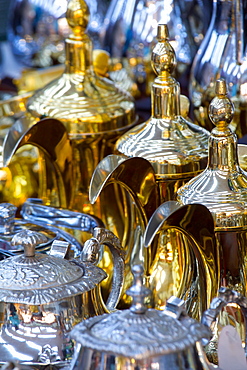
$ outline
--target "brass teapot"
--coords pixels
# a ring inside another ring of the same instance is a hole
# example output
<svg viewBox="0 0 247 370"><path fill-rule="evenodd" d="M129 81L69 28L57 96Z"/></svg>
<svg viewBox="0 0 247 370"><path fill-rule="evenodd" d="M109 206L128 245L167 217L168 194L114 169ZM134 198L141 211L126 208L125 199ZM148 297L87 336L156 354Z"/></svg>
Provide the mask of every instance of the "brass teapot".
<svg viewBox="0 0 247 370"><path fill-rule="evenodd" d="M169 33L166 25L160 24L158 28L158 42L153 50L151 62L154 70L157 75L152 86L152 112L149 120L130 129L117 140L115 147L115 154L105 157L97 166L92 176L89 195L92 203L105 196L104 192L108 190L108 186L112 184L121 188L118 198L119 215L115 213L115 217L117 225L123 224L122 230L116 232L126 250L126 289L131 283L131 265L141 262L144 266L146 283L155 290L153 306L157 308L163 308L174 287L173 283L169 287L163 285L162 270L169 258L175 263L170 271L174 278L173 282L178 279L175 285L179 286L179 280L184 281L181 277L183 273L190 274L185 267L189 260L193 266L200 253L188 252L192 249L187 244L186 227L177 228L178 222L166 228L164 239L153 240L150 248L144 248L144 234L149 221L158 206L164 202L174 200L178 188L205 169L207 158L207 145L209 133L205 130L185 119L180 113L180 88L179 84L172 75L176 62L175 53L169 42ZM200 238L196 234L196 227L189 229L196 241L198 251L203 251ZM195 310L195 317L202 313L196 293L190 300L195 301L199 304ZM211 239L212 254L215 259L213 264L217 266L217 257L215 251L215 240ZM212 297L210 288L208 295L203 304L203 309L206 309ZM185 291L182 287L172 292L184 298ZM177 252L172 252L173 248L179 252L180 246L185 260L176 258ZM128 296L123 296L123 304L129 304ZM202 258L199 264L203 268L201 264L208 263L208 259ZM109 203L107 209L115 207L115 204ZM167 218L172 210L167 206ZM212 293L217 291L218 287L215 283ZM178 220L178 211L172 220ZM202 224L197 226L202 230ZM217 273L218 268L212 268ZM190 288L196 292L191 284Z"/></svg>
<svg viewBox="0 0 247 370"><path fill-rule="evenodd" d="M82 320L92 316L111 312L117 305L122 287L124 263L121 246L118 239L111 233L105 229L95 228L93 237L85 242L80 258L68 260L64 258L69 247L69 242L58 240L53 241L50 253L36 253L37 245L43 241L41 233L25 229L15 234L12 240L13 245L20 245L24 250L24 254L19 254L0 261L0 330L1 353L0 360L0 365L12 361L17 361L21 364L33 367L49 365L60 366L68 364L72 357L74 348L73 342L68 336L71 328ZM106 303L102 299L99 283L106 277L106 273L100 268L95 265L101 252L101 247L106 242L112 251L116 263L114 267L115 271L115 276L111 292Z"/></svg>
<svg viewBox="0 0 247 370"><path fill-rule="evenodd" d="M111 80L99 77L94 71L92 57L92 42L86 31L89 19L89 11L85 0L69 0L66 15L72 33L65 41L66 60L64 73L44 87L36 91L26 102L26 113L11 128L6 138L3 151L4 165L8 165L16 151L23 145L30 144L39 149L39 187L38 195L46 204L93 214L101 219L101 212L99 201L95 206L91 205L88 199L89 182L94 169L100 160L112 152L114 143L122 133L136 123L135 105L132 96L123 90L117 88Z"/></svg>
<svg viewBox="0 0 247 370"><path fill-rule="evenodd" d="M207 167L202 173L191 180L177 191L177 201L181 204L201 203L209 209L214 219L215 227L215 235L218 241L221 255L221 262L220 266L221 274L221 285L225 286L238 291L245 296L247 286L245 260L246 252L246 228L247 224L246 220L247 200L247 174L239 165L236 134L230 128L230 124L232 120L234 112L234 108L233 104L227 95L227 87L224 79L217 80L215 89L216 95L209 105L209 116L216 127L212 130L209 140L209 155Z"/></svg>

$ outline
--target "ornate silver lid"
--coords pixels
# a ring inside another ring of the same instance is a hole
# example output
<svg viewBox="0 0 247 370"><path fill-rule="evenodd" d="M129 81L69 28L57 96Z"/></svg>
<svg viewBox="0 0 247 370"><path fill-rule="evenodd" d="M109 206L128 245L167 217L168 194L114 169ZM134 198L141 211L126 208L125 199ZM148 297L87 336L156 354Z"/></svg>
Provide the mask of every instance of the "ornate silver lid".
<svg viewBox="0 0 247 370"><path fill-rule="evenodd" d="M203 338L209 338L210 334L209 330L203 325L193 319L189 318L185 313L183 301L175 297L171 297L167 302L166 309L162 311L147 308L144 304L144 299L151 292L142 284L143 267L139 265L133 266L134 285L126 292L133 297L133 302L130 309L99 316L85 320L73 328L70 336L84 347L102 352L111 353L129 358L139 359L181 351L193 345Z"/></svg>
<svg viewBox="0 0 247 370"><path fill-rule="evenodd" d="M209 105L209 116L216 127L211 132L209 140L208 161L207 167L202 173L191 180L179 189L177 194L177 198L180 204L200 203L206 206L211 212L215 221L216 227L220 229L226 229L247 226L247 174L239 165L237 149L237 137L231 130L229 126L232 120L234 112L234 107L231 101L227 96L227 89L225 81L222 79L216 80L216 96Z"/></svg>
<svg viewBox="0 0 247 370"><path fill-rule="evenodd" d="M106 273L101 269L95 266L91 263L79 263L73 260L66 260L62 258L40 253L35 254L35 246L40 240L40 234L29 230L23 230L20 234L16 234L14 238L16 243L22 243L24 250L24 254L8 258L4 260L0 261L0 301L12 303L18 303L38 305L45 304L77 295L83 293L92 289L106 277Z"/></svg>

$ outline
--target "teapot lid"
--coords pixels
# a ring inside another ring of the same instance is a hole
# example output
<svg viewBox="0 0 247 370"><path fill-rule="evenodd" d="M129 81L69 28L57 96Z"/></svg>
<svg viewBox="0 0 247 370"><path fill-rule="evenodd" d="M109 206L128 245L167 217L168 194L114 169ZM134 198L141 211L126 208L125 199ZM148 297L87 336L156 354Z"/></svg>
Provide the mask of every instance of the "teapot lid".
<svg viewBox="0 0 247 370"><path fill-rule="evenodd" d="M106 273L101 269L91 263L79 263L74 260L68 260L51 255L39 253L35 253L35 245L39 243L41 237L40 233L29 230L23 230L15 235L13 243L22 243L24 250L24 254L11 257L4 260L0 261L0 302L17 303L37 305L46 304L83 293L92 289L106 277ZM56 241L56 248L58 243L67 243L60 241Z"/></svg>
<svg viewBox="0 0 247 370"><path fill-rule="evenodd" d="M43 88L35 92L33 96L28 100L27 109L30 114L38 119L47 117L56 118L64 123L69 133L71 140L81 134L95 134L113 130L120 130L132 125L136 122L135 105L134 100L131 95L124 91L115 87L114 83L108 79L97 76L94 71L92 57L92 42L86 32L89 19L89 10L85 0L69 0L66 15L67 20L72 32L70 36L65 40L65 51L66 57L64 73L58 78L51 82Z"/></svg>
<svg viewBox="0 0 247 370"><path fill-rule="evenodd" d="M209 116L216 127L212 130L209 138L208 151L208 163L206 168L202 173L191 180L179 189L177 193L177 199L181 204L200 203L206 206L211 212L215 222L216 227L222 230L225 229L247 226L247 215L246 211L247 201L247 174L239 165L237 146L237 136L232 131L229 126L232 120L234 112L234 107L232 102L227 96L227 87L224 79L217 80L215 89L216 95L209 105Z"/></svg>
<svg viewBox="0 0 247 370"><path fill-rule="evenodd" d="M116 143L116 148L117 154L122 154L130 158L135 157L141 157L147 160L151 163L158 178L186 178L191 177L200 172L206 167L207 159L207 147L209 132L200 126L196 125L182 117L180 113L180 85L172 75L176 63L176 59L174 50L169 42L169 34L167 24L158 24L158 44L153 48L151 59L153 70L157 76L153 82L151 94L151 100L152 114L149 120L139 125L135 126L121 136Z"/></svg>
<svg viewBox="0 0 247 370"><path fill-rule="evenodd" d="M184 308L184 302L176 297L171 297L167 302L166 309L162 311L147 308L144 303L145 297L150 294L150 290L144 286L142 282L143 268L141 265L135 265L132 270L134 277L134 284L126 293L133 297L133 302L130 309L120 311L87 319L74 327L71 332L71 337L86 348L97 350L103 352L108 352L125 357L139 359L181 351L193 345L199 340L210 337L210 332L205 326L186 315Z"/></svg>

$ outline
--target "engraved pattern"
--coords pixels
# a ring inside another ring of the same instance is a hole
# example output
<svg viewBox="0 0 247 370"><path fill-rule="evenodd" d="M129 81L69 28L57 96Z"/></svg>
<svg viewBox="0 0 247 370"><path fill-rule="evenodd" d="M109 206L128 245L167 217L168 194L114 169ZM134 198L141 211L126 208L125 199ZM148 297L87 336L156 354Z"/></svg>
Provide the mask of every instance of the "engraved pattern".
<svg viewBox="0 0 247 370"><path fill-rule="evenodd" d="M86 292L92 289L101 281L106 277L106 273L101 269L89 263L80 264L74 261L69 261L42 254L39 254L34 257L17 256L4 260L0 262L0 301L17 303L34 304L36 305L48 303Z"/></svg>
<svg viewBox="0 0 247 370"><path fill-rule="evenodd" d="M105 352L111 352L117 355L139 359L156 355L162 355L183 350L191 346L195 345L196 341L209 336L209 331L201 324L193 320L188 320L188 326L158 310L150 309L144 314L137 315L128 310L115 312L113 314L94 317L82 322L72 329L71 336L84 347Z"/></svg>

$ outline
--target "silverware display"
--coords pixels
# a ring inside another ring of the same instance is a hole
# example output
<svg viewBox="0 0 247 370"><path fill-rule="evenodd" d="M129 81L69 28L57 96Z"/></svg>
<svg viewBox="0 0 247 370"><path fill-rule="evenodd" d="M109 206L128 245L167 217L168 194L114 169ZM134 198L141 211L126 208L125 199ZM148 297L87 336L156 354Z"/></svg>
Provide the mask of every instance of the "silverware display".
<svg viewBox="0 0 247 370"><path fill-rule="evenodd" d="M189 87L188 86L194 118L200 125L211 131L213 127L212 123L208 114L208 107L214 96L214 84L216 79L224 78L228 86L229 96L234 104L235 108L235 113L230 125L239 138L247 134L246 117L246 72L247 68L246 59L246 2L242 0L217 0L212 2L213 8L210 24L203 40L194 58L190 73Z"/></svg>
<svg viewBox="0 0 247 370"><path fill-rule="evenodd" d="M66 254L69 243L57 240L54 241L49 254L35 253L36 244L42 242L43 235L38 232L27 230L16 233L12 240L13 244L22 246L24 253L0 261L0 298L1 316L0 331L1 351L0 364L17 360L24 365L66 365L73 355L73 343L68 336L72 326L86 318L114 310L118 302L122 287L123 269L123 262L121 246L117 238L105 229L95 228L94 237L86 242L80 259L67 260L63 258ZM111 292L105 305L101 296L99 284L107 275L103 270L94 265L97 261L101 247L105 242L110 247L114 255L115 267L115 276Z"/></svg>
<svg viewBox="0 0 247 370"><path fill-rule="evenodd" d="M147 308L144 303L145 299L151 292L142 282L143 266L137 265L133 267L134 281L133 285L127 292L133 299L130 309L88 319L74 327L71 332L71 336L76 342L76 348L69 370L97 370L100 363L102 370L112 369L131 370L138 369L143 370L157 368L164 370L169 369L177 370L190 369L204 370L209 369L206 358L203 354L200 339L210 339L210 332L207 327L192 319L186 313L183 301L173 296L167 302L165 309L161 311Z"/></svg>
<svg viewBox="0 0 247 370"><path fill-rule="evenodd" d="M72 248L71 251L74 257L78 257L82 250L83 246L69 231L76 228L80 230L80 234L85 233L89 238L93 235L95 227L102 227L104 226L102 222L93 216L65 210L57 209L37 203L37 199L32 201L30 200L24 203L20 211L22 216L22 217L16 218L17 207L9 203L0 203L0 244L1 252L19 253L24 251L21 245L15 247L12 243L12 240L15 235L21 231L28 230L39 232L43 237L43 241L37 246L38 250L45 252L50 250L51 245L55 239L58 240L69 242Z"/></svg>
<svg viewBox="0 0 247 370"><path fill-rule="evenodd" d="M95 49L89 31L90 9L94 8L96 0L87 5L86 0L66 0L66 18L72 33L65 40L65 69L55 68L52 81L27 93L0 101L0 202L0 255L0 368L67 370L153 370L218 369L218 346L221 328L230 323L235 326L246 352L246 317L247 173L247 145L237 145L237 137L245 134L244 123L236 124L244 109L244 74L238 74L245 69L243 24L246 4L241 0L214 0L212 23L193 64L190 86L185 86L191 93L198 125L190 119L189 98L181 95L178 77L191 63L192 44L182 43L191 33L205 25L201 16L190 30L186 32L191 19L201 6L196 0L173 0L164 9L164 1L109 1L109 14L115 14L101 34L106 44L118 53L117 59L101 49ZM148 68L145 82L149 84L148 76L155 75L151 88L151 116L144 122L137 116L138 97L147 99L146 93L137 90L134 80L144 76L140 64ZM212 75L211 67L225 55L232 56L232 61L226 58ZM207 108L214 127L210 133L205 129ZM123 68L124 63L138 72L136 77ZM152 46L151 58L142 54ZM165 23L154 22L157 16ZM210 53L215 47L220 53ZM227 95L227 84L230 90L230 99ZM229 22L227 28L223 13ZM125 50L121 56L123 43Z"/></svg>

